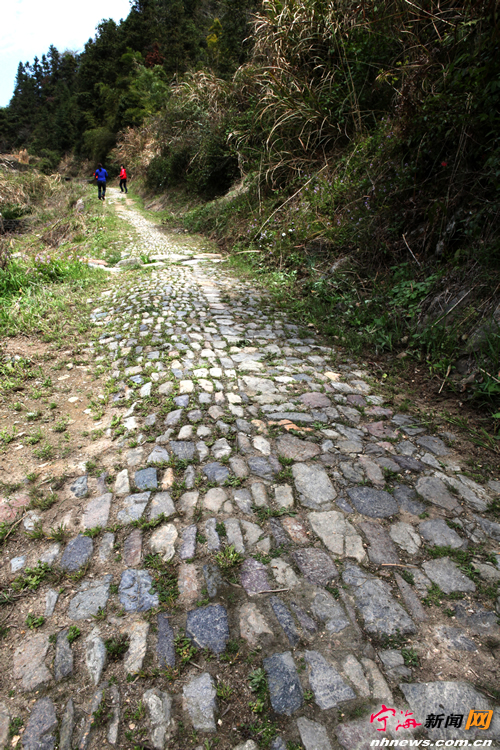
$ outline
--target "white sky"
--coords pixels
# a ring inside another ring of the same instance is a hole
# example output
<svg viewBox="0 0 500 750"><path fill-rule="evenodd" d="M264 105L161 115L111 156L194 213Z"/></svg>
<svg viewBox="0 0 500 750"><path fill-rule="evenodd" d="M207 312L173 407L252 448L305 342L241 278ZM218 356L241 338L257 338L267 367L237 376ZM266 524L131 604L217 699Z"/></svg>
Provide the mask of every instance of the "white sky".
<svg viewBox="0 0 500 750"><path fill-rule="evenodd" d="M111 18L117 21L128 16L131 3L127 0L0 0L0 106L6 106L12 97L17 69L19 62L32 62L35 56L41 57L52 44L61 52L67 49L80 52L89 38L94 36L97 24L103 19Z"/></svg>

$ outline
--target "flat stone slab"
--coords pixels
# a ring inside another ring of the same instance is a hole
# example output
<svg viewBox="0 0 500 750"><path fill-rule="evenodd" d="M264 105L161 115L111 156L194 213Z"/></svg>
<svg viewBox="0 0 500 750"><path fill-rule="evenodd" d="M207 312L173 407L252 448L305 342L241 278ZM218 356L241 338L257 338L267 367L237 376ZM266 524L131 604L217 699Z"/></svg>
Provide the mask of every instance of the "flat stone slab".
<svg viewBox="0 0 500 750"><path fill-rule="evenodd" d="M157 472L156 468L150 467L143 469L141 469L135 472L134 479L135 484L138 489L142 491L147 490L156 490L158 486Z"/></svg>
<svg viewBox="0 0 500 750"><path fill-rule="evenodd" d="M331 552L340 557L351 557L362 563L366 558L366 554L361 537L353 526L344 517L343 513L339 511L328 511L324 512L313 512L308 514L308 520L313 530Z"/></svg>
<svg viewBox="0 0 500 750"><path fill-rule="evenodd" d="M184 529L182 533L182 543L178 553L181 560L188 560L194 558L196 549L196 544L197 528L195 524L192 524Z"/></svg>
<svg viewBox="0 0 500 750"><path fill-rule="evenodd" d="M126 496L123 501L123 508L118 512L117 517L118 521L125 523L130 523L140 519L143 514L149 500L151 493L149 492L143 492L141 493L137 493Z"/></svg>
<svg viewBox="0 0 500 750"><path fill-rule="evenodd" d="M443 519L432 519L424 521L419 524L419 531L422 537L433 546L448 546L454 549L458 549L464 546L464 540L451 528L447 524Z"/></svg>
<svg viewBox="0 0 500 750"><path fill-rule="evenodd" d="M300 642L300 635L295 624L295 622L289 610L281 599L276 596L271 596L270 601L271 607L291 646L294 647Z"/></svg>
<svg viewBox="0 0 500 750"><path fill-rule="evenodd" d="M113 576L107 575L102 579L83 583L80 587L79 592L71 599L68 610L68 617L73 620L78 620L87 619L97 614L98 610L105 608L109 597L109 586Z"/></svg>
<svg viewBox="0 0 500 750"><path fill-rule="evenodd" d="M172 718L171 714L172 698L167 692L162 691L157 688L151 688L144 693L143 699L148 709L151 728L151 741L155 750L163 750L165 746L165 742L172 727Z"/></svg>
<svg viewBox="0 0 500 750"><path fill-rule="evenodd" d="M277 454L285 458L300 462L305 462L321 454L321 447L315 443L305 441L289 434L278 437L277 444Z"/></svg>
<svg viewBox="0 0 500 750"><path fill-rule="evenodd" d="M460 508L456 499L448 490L443 482L436 477L420 477L415 486L417 493L426 500L431 503L450 511L454 511Z"/></svg>
<svg viewBox="0 0 500 750"><path fill-rule="evenodd" d="M52 750L55 746L55 731L57 727L57 719L54 705L48 696L37 701L31 709L26 729L22 737L22 745L25 750Z"/></svg>
<svg viewBox="0 0 500 750"><path fill-rule="evenodd" d="M444 593L449 594L455 591L464 592L476 592L476 587L472 580L459 570L458 566L451 559L446 557L444 558L430 560L423 563L422 567L425 573L433 582L439 586Z"/></svg>
<svg viewBox="0 0 500 750"><path fill-rule="evenodd" d="M159 446L156 446L153 450L149 455L147 461L148 464L154 464L168 462L170 459L169 453L166 449Z"/></svg>
<svg viewBox="0 0 500 750"><path fill-rule="evenodd" d="M417 516L424 512L426 509L426 505L418 500L417 499L417 495L415 491L406 485L397 485L394 489L394 497L400 508L402 510Z"/></svg>
<svg viewBox="0 0 500 750"><path fill-rule="evenodd" d="M99 526L104 528L107 524L111 505L112 493L106 493L90 501L86 508L82 517L82 526L84 530L94 528Z"/></svg>
<svg viewBox="0 0 500 750"><path fill-rule="evenodd" d="M368 551L368 555L371 562L377 565L386 564L399 564L399 556L396 548L386 529L377 521L364 521L358 524L360 529L366 537L369 544Z"/></svg>
<svg viewBox="0 0 500 750"><path fill-rule="evenodd" d="M134 611L139 612L146 611L159 605L159 601L157 593L150 593L152 588L152 580L150 574L145 570L126 569L122 574L119 586L119 598L122 605L126 611Z"/></svg>
<svg viewBox="0 0 500 750"><path fill-rule="evenodd" d="M444 456L450 453L449 449L441 439L431 436L424 436L417 438L416 443L420 446L424 448L429 451L435 455L440 456Z"/></svg>
<svg viewBox="0 0 500 750"><path fill-rule="evenodd" d="M56 643L56 651L54 661L54 676L56 681L59 681L71 675L73 670L73 654L67 637L69 632L66 628L58 633Z"/></svg>
<svg viewBox="0 0 500 750"><path fill-rule="evenodd" d="M334 579L338 578L338 572L332 560L328 554L320 550L312 548L296 550L291 554L305 578L312 583L323 587L327 585Z"/></svg>
<svg viewBox="0 0 500 750"><path fill-rule="evenodd" d="M310 720L305 717L300 717L297 721L297 727L305 750L334 750L329 740L326 728L320 723Z"/></svg>
<svg viewBox="0 0 500 750"><path fill-rule="evenodd" d="M241 566L240 573L240 577L241 583L249 596L255 595L263 591L266 591L272 588L267 577L267 567L253 558L246 558Z"/></svg>
<svg viewBox="0 0 500 750"><path fill-rule="evenodd" d="M365 629L370 633L376 635L393 635L399 632L403 634L412 634L418 631L415 624L400 604L396 601L392 595L390 587L387 583L371 576L361 569L353 565L348 565L344 571L343 576L344 582L352 588L357 607L364 621Z"/></svg>
<svg viewBox="0 0 500 750"><path fill-rule="evenodd" d="M196 446L194 442L190 441L170 441L170 447L172 452L178 459L190 461L194 460L196 453Z"/></svg>
<svg viewBox="0 0 500 750"><path fill-rule="evenodd" d="M229 471L224 465L217 462L211 462L203 467L202 470L205 475L209 481L214 482L219 485L222 485L229 477Z"/></svg>
<svg viewBox="0 0 500 750"><path fill-rule="evenodd" d="M29 691L36 690L50 682L52 678L51 674L45 665L45 660L49 646L49 639L48 634L42 633L39 633L27 638L15 649L13 659L13 675L15 679L21 681L21 686L23 691Z"/></svg>
<svg viewBox="0 0 500 750"><path fill-rule="evenodd" d="M474 641L468 637L462 628L447 626L440 626L436 628L435 633L437 639L451 650L455 650L470 652L476 652L478 648Z"/></svg>
<svg viewBox="0 0 500 750"><path fill-rule="evenodd" d="M206 672L201 675L191 680L183 689L183 708L188 711L190 717L195 731L212 732L216 731L215 716L216 706L216 689L213 680L209 673Z"/></svg>
<svg viewBox="0 0 500 750"><path fill-rule="evenodd" d="M71 573L76 572L81 568L87 564L91 557L93 552L93 543L91 538L83 535L79 535L69 542L62 555L60 563L60 567L64 570Z"/></svg>
<svg viewBox="0 0 500 750"><path fill-rule="evenodd" d="M154 520L163 514L167 518L175 514L176 510L173 500L168 492L162 492L158 493L155 493L152 498L149 510L149 519Z"/></svg>
<svg viewBox="0 0 500 750"><path fill-rule="evenodd" d="M374 518L382 518L389 517L399 512L398 504L392 495L382 490L373 489L368 487L355 487L347 490L350 500L358 512L364 515Z"/></svg>
<svg viewBox="0 0 500 750"><path fill-rule="evenodd" d="M328 591L320 591L315 594L312 604L312 612L319 620L325 623L325 627L328 632L335 633L340 632L351 624L341 604L333 598L333 597Z"/></svg>
<svg viewBox="0 0 500 750"><path fill-rule="evenodd" d="M487 698L467 682L460 682L439 681L427 683L403 683L399 686L414 713L416 721L423 723L429 714L460 715L464 716L463 730L471 709L478 711L485 711L494 710L493 718L489 730L481 729L480 725L472 726L467 730L466 735L467 740L478 738L482 740L500 738L500 709L496 708ZM429 737L434 740L443 739L457 739L457 729L453 727L445 727L443 722L441 727L427 729Z"/></svg>
<svg viewBox="0 0 500 750"><path fill-rule="evenodd" d="M168 616L160 613L157 619L157 625L158 629L157 634L157 657L160 668L164 668L166 666L171 667L175 667L175 655L174 632L169 622Z"/></svg>
<svg viewBox="0 0 500 750"><path fill-rule="evenodd" d="M94 685L98 685L100 681L106 662L107 654L104 642L102 638L98 627L94 627L85 640L85 661L88 672Z"/></svg>
<svg viewBox="0 0 500 750"><path fill-rule="evenodd" d="M309 682L314 693L316 702L319 707L324 710L332 708L345 701L351 700L356 698L356 694L349 685L345 683L336 669L319 652L306 650L304 653L305 658L309 666Z"/></svg>
<svg viewBox="0 0 500 750"><path fill-rule="evenodd" d="M273 480L277 472L275 468L267 458L260 456L248 457L248 464L250 473L265 479Z"/></svg>
<svg viewBox="0 0 500 750"><path fill-rule="evenodd" d="M274 711L279 714L284 714L290 716L303 705L303 692L299 678L291 652L286 652L279 654L275 654L263 660L263 665L267 675L271 704Z"/></svg>
<svg viewBox="0 0 500 750"><path fill-rule="evenodd" d="M186 635L189 637L201 648L208 648L215 653L219 654L223 652L229 639L229 631L227 611L222 605L211 605L194 610L187 613Z"/></svg>
<svg viewBox="0 0 500 750"><path fill-rule="evenodd" d="M300 501L303 506L316 510L328 510L331 506L331 502L336 498L337 494L329 477L323 468L316 466L310 466L304 463L298 463L293 465L292 470L296 489L299 494Z"/></svg>
<svg viewBox="0 0 500 750"><path fill-rule="evenodd" d="M390 539L409 554L413 555L416 554L421 546L421 540L419 535L415 530L412 525L404 522L397 522L392 524L389 530Z"/></svg>

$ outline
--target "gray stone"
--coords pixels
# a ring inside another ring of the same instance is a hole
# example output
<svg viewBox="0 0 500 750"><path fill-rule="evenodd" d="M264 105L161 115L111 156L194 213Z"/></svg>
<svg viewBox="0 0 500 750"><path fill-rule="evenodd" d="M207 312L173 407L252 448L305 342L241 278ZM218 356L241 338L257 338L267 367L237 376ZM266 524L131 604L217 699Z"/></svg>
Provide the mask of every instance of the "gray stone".
<svg viewBox="0 0 500 750"><path fill-rule="evenodd" d="M476 592L476 585L463 573L459 570L458 566L447 557L424 562L422 566L426 575L436 584L439 586L444 593L449 594L455 591L466 592Z"/></svg>
<svg viewBox="0 0 500 750"><path fill-rule="evenodd" d="M372 745L372 741L381 742L381 734L370 720L369 714L364 718L359 720L339 723L335 728L337 739L341 747L345 750L371 750ZM389 742L387 735L389 732L382 737Z"/></svg>
<svg viewBox="0 0 500 750"><path fill-rule="evenodd" d="M415 491L406 485L396 485L394 489L394 497L401 510L417 516L424 512L426 508L425 504L417 500L417 495Z"/></svg>
<svg viewBox="0 0 500 750"><path fill-rule="evenodd" d="M102 563L107 562L111 554L113 548L115 536L112 532L107 532L102 536L99 548L99 561Z"/></svg>
<svg viewBox="0 0 500 750"><path fill-rule="evenodd" d="M422 606L418 597L411 586L397 573L395 573L395 579L402 596L405 604L413 619L423 623L427 618L427 614ZM426 594L427 589L424 585Z"/></svg>
<svg viewBox="0 0 500 750"><path fill-rule="evenodd" d="M22 737L22 745L25 750L52 750L55 746L55 737L53 733L57 726L57 720L54 705L48 696L37 701L33 706L31 710L26 729Z"/></svg>
<svg viewBox="0 0 500 750"><path fill-rule="evenodd" d="M337 494L326 472L323 468L316 466L310 466L304 463L298 463L293 465L292 470L296 489L299 494L301 504L314 510L328 510L331 506L331 501L334 500Z"/></svg>
<svg viewBox="0 0 500 750"><path fill-rule="evenodd" d="M276 546L289 546L290 540L288 536L284 530L282 524L280 520L272 517L269 521L269 525L276 544Z"/></svg>
<svg viewBox="0 0 500 750"><path fill-rule="evenodd" d="M105 527L108 521L112 497L112 493L106 493L90 501L86 508L82 518L82 526L84 530L99 527Z"/></svg>
<svg viewBox="0 0 500 750"><path fill-rule="evenodd" d="M149 511L149 519L154 520L163 514L167 518L175 514L176 512L175 506L173 500L168 492L161 492L153 495Z"/></svg>
<svg viewBox="0 0 500 750"><path fill-rule="evenodd" d="M172 697L166 692L162 691L157 688L151 688L144 693L143 698L144 702L148 708L151 731L151 741L155 750L164 750L165 744L172 728Z"/></svg>
<svg viewBox="0 0 500 750"><path fill-rule="evenodd" d="M292 656L291 652L285 652L280 654L275 654L263 660L263 665L267 675L271 704L274 711L279 714L284 714L290 716L303 705L303 693L299 678Z"/></svg>
<svg viewBox="0 0 500 750"><path fill-rule="evenodd" d="M45 617L49 617L53 614L57 601L58 601L59 593L53 589L49 589L46 593L46 605L44 615Z"/></svg>
<svg viewBox="0 0 500 750"><path fill-rule="evenodd" d="M170 458L168 451L160 446L156 446L153 450L149 455L147 461L148 464L154 464L168 462Z"/></svg>
<svg viewBox="0 0 500 750"><path fill-rule="evenodd" d="M135 484L138 489L142 491L149 490L156 490L158 486L157 471L154 467L150 467L148 468L142 469L135 472L134 479Z"/></svg>
<svg viewBox="0 0 500 750"><path fill-rule="evenodd" d="M368 551L368 555L371 562L377 565L384 564L399 564L399 556L392 540L384 527L378 521L364 521L358 524L359 528L365 535L369 544Z"/></svg>
<svg viewBox="0 0 500 750"><path fill-rule="evenodd" d="M207 546L210 551L218 551L220 548L220 541L219 536L216 529L217 522L215 518L211 518L206 521L205 526L205 533L207 540Z"/></svg>
<svg viewBox="0 0 500 750"><path fill-rule="evenodd" d="M261 482L253 482L250 487L251 492L254 503L257 507L267 507L267 499L266 486Z"/></svg>
<svg viewBox="0 0 500 750"><path fill-rule="evenodd" d="M143 492L126 496L123 501L123 509L118 512L117 517L118 521L125 523L130 523L140 519L147 505L151 494L150 492Z"/></svg>
<svg viewBox="0 0 500 750"><path fill-rule="evenodd" d="M434 546L448 546L454 549L458 549L464 546L464 542L460 536L451 528L446 523L443 519L431 519L419 523L419 532L424 539Z"/></svg>
<svg viewBox="0 0 500 750"><path fill-rule="evenodd" d="M492 632L498 633L497 627L498 615L493 611L485 609L476 603L473 613L470 611L470 607L466 607L460 603L455 606L455 615L457 620L462 623L473 632L481 635Z"/></svg>
<svg viewBox="0 0 500 750"><path fill-rule="evenodd" d="M300 642L300 636L298 632L293 618L289 610L279 597L273 596L270 599L271 606L278 621L288 639L291 646L294 647Z"/></svg>
<svg viewBox="0 0 500 750"><path fill-rule="evenodd" d="M60 567L64 570L71 573L76 572L86 565L93 553L93 543L91 538L83 535L79 535L70 541L64 551L60 563Z"/></svg>
<svg viewBox="0 0 500 750"><path fill-rule="evenodd" d="M271 750L288 750L284 741L281 737L277 737L271 742L270 749Z"/></svg>
<svg viewBox="0 0 500 750"><path fill-rule="evenodd" d="M105 608L109 597L109 588L112 575L107 575L103 579L82 583L78 593L74 596L70 602L68 610L68 617L73 620L78 620L87 619L97 614L98 610Z"/></svg>
<svg viewBox="0 0 500 750"><path fill-rule="evenodd" d="M263 564L252 558L247 558L241 566L240 573L240 580L248 595L252 596L264 591L271 589L267 576L267 569Z"/></svg>
<svg viewBox="0 0 500 750"><path fill-rule="evenodd" d="M71 697L67 703L64 711L61 723L59 741L59 750L71 750L74 724L74 705L73 700Z"/></svg>
<svg viewBox="0 0 500 750"><path fill-rule="evenodd" d="M108 698L110 701L110 717L107 732L107 739L109 744L113 745L117 744L119 728L120 714L120 694L118 688L114 683L108 687Z"/></svg>
<svg viewBox="0 0 500 750"><path fill-rule="evenodd" d="M178 537L177 527L173 524L166 524L155 530L150 538L149 543L152 550L162 555L162 558L167 562L171 560L175 553L175 543Z"/></svg>
<svg viewBox="0 0 500 750"><path fill-rule="evenodd" d="M317 722L309 720L305 717L300 717L297 721L297 725L302 742L306 750L333 750L332 746L328 738L327 732L325 727Z"/></svg>
<svg viewBox="0 0 500 750"><path fill-rule="evenodd" d="M481 517L475 514L474 513L474 518L479 524L482 529L488 536L497 541L500 542L500 524Z"/></svg>
<svg viewBox="0 0 500 750"><path fill-rule="evenodd" d="M245 554L245 549L239 521L234 518L228 518L224 523L226 531L227 541L227 545L233 545L236 551L241 554Z"/></svg>
<svg viewBox="0 0 500 750"><path fill-rule="evenodd" d="M85 660L88 671L94 685L98 685L100 681L103 670L106 663L106 649L103 641L100 635L100 630L95 626L85 641Z"/></svg>
<svg viewBox="0 0 500 750"><path fill-rule="evenodd" d="M232 449L226 438L221 438L214 443L211 449L215 459L220 460L223 458L226 458L230 456Z"/></svg>
<svg viewBox="0 0 500 750"><path fill-rule="evenodd" d="M185 560L191 559L195 556L197 528L195 524L193 524L185 528L182 533L182 543L179 552L180 559Z"/></svg>
<svg viewBox="0 0 500 750"><path fill-rule="evenodd" d="M252 513L252 501L250 492L246 489L234 489L233 492L233 497L239 509L244 513L248 515Z"/></svg>
<svg viewBox="0 0 500 750"><path fill-rule="evenodd" d="M308 514L308 520L313 530L321 539L325 545L331 552L340 557L351 557L355 559L359 562L363 562L367 558L363 545L362 539L351 524L345 520L343 513L339 511L327 511L325 512L313 512Z"/></svg>
<svg viewBox="0 0 500 750"><path fill-rule="evenodd" d="M214 482L219 485L222 485L227 480L229 476L229 472L227 468L223 465L217 462L213 462L204 466L202 470L205 475L209 481Z"/></svg>
<svg viewBox="0 0 500 750"><path fill-rule="evenodd" d="M486 730L472 726L467 732L467 739L471 740L479 737L483 740L494 738L500 738L500 713L498 708L494 709L492 703L467 682L458 682L439 681L428 683L401 683L400 687L417 720L423 721L426 716L430 714L442 713L446 716L461 714L467 718L471 709L479 711L495 710L490 728ZM443 726L427 729L429 737L434 740L441 739L457 739L457 730L453 727L447 727Z"/></svg>
<svg viewBox="0 0 500 750"><path fill-rule="evenodd" d="M434 437L430 436L423 436L416 440L417 444L435 455L440 456L444 456L449 454L449 450L443 441L439 438Z"/></svg>
<svg viewBox="0 0 500 750"><path fill-rule="evenodd" d="M47 684L51 681L51 675L45 664L45 660L49 646L48 634L42 633L37 633L25 639L24 639L19 646L15 649L13 657L13 675L16 680L21 680L21 686L23 691L29 691L36 690Z"/></svg>
<svg viewBox="0 0 500 750"><path fill-rule="evenodd" d="M188 684L183 687L183 707L189 713L193 726L196 731L212 732L216 731L215 716L215 712L217 707L216 700L216 689L212 679L209 673L206 672L198 677L192 679Z"/></svg>
<svg viewBox="0 0 500 750"><path fill-rule="evenodd" d="M299 462L303 462L307 461L321 453L321 448L315 443L305 441L289 434L278 437L277 444L277 454L286 458Z"/></svg>
<svg viewBox="0 0 500 750"><path fill-rule="evenodd" d="M417 460L407 456L394 456L394 460L401 470L405 471L422 472L426 468L424 464Z"/></svg>
<svg viewBox="0 0 500 750"><path fill-rule="evenodd" d="M273 412L272 416L273 420L279 421L284 420L288 420L294 423L299 424L307 424L312 423L316 421L314 417L305 413L301 412Z"/></svg>
<svg viewBox="0 0 500 750"><path fill-rule="evenodd" d="M152 580L150 574L145 570L126 569L122 574L119 586L119 595L120 601L126 611L135 611L139 612L146 611L154 607L158 606L159 601L157 593L151 593L152 587Z"/></svg>
<svg viewBox="0 0 500 750"><path fill-rule="evenodd" d="M250 473L265 479L272 480L277 473L276 469L268 459L262 456L248 457L248 464Z"/></svg>
<svg viewBox="0 0 500 750"><path fill-rule="evenodd" d="M169 413L166 418L164 423L166 427L174 427L179 422L181 418L183 413L183 409L179 409Z"/></svg>
<svg viewBox="0 0 500 750"><path fill-rule="evenodd" d="M411 556L417 553L421 545L421 540L418 534L411 525L403 522L398 522L391 525L389 530L390 538Z"/></svg>
<svg viewBox="0 0 500 750"><path fill-rule="evenodd" d="M382 662L387 669L391 669L395 667L402 666L404 665L404 661L403 657L400 652L394 649L388 649L377 652Z"/></svg>
<svg viewBox="0 0 500 750"><path fill-rule="evenodd" d="M71 491L77 498L81 498L85 497L88 491L88 479L87 474L76 479L70 486Z"/></svg>
<svg viewBox="0 0 500 750"><path fill-rule="evenodd" d="M175 664L175 655L174 632L169 622L169 616L165 614L159 613L157 620L158 631L157 638L157 652L158 664L162 669L166 666L174 668Z"/></svg>
<svg viewBox="0 0 500 750"><path fill-rule="evenodd" d="M56 650L54 662L54 676L56 681L59 681L71 675L73 670L73 654L67 637L69 631L66 629L58 633L56 643Z"/></svg>
<svg viewBox="0 0 500 750"><path fill-rule="evenodd" d="M85 712L86 715L83 721L83 726L81 730L77 746L79 750L88 750L90 744L91 736L94 732L94 723L93 714L98 710L107 687L107 683L103 683L103 685L96 690L93 695L90 704Z"/></svg>
<svg viewBox="0 0 500 750"><path fill-rule="evenodd" d="M383 518L391 516L399 512L398 506L393 496L382 490L373 489L369 487L356 487L351 488L347 491L351 501L359 513L374 518Z"/></svg>
<svg viewBox="0 0 500 750"><path fill-rule="evenodd" d="M205 580L209 598L214 598L218 594L218 589L224 585L224 582L217 564L205 564L202 569Z"/></svg>
<svg viewBox="0 0 500 750"><path fill-rule="evenodd" d="M451 650L455 650L470 652L476 652L478 649L476 645L466 634L461 628L449 626L440 626L435 629L435 634L439 641L449 648Z"/></svg>
<svg viewBox="0 0 500 750"><path fill-rule="evenodd" d="M182 460L193 461L196 455L196 447L194 442L190 441L170 441L170 447L172 452L177 458Z"/></svg>
<svg viewBox="0 0 500 750"><path fill-rule="evenodd" d="M218 655L225 650L229 635L228 619L226 609L221 605L210 605L195 610L191 610L187 615L186 634L189 637L201 648L208 648Z"/></svg>
<svg viewBox="0 0 500 750"><path fill-rule="evenodd" d="M125 564L129 567L135 567L139 565L141 560L142 546L142 531L136 528L125 538L123 549L123 555Z"/></svg>
<svg viewBox="0 0 500 750"><path fill-rule="evenodd" d="M420 477L415 488L418 494L422 496L426 501L450 511L456 511L459 507L456 498L448 491L444 483L439 479L435 477Z"/></svg>
<svg viewBox="0 0 500 750"><path fill-rule="evenodd" d="M17 572L25 567L27 559L25 555L12 558L10 562L11 572Z"/></svg>
<svg viewBox="0 0 500 750"><path fill-rule="evenodd" d="M326 631L334 633L340 632L351 624L350 623L342 606L338 601L336 601L330 593L326 591L320 591L315 594L312 604L312 610L314 615L320 620L325 623Z"/></svg>
<svg viewBox="0 0 500 750"><path fill-rule="evenodd" d="M384 634L393 635L399 632L403 634L412 634L416 632L417 628L405 610L392 596L390 586L386 583L369 575L361 569L353 565L348 565L344 571L343 576L344 582L352 587L357 607L364 621L365 629L371 634L380 636Z"/></svg>
<svg viewBox="0 0 500 750"><path fill-rule="evenodd" d="M324 552L320 550L312 548L295 550L292 555L304 577L312 583L323 587L329 584L334 579L338 578L338 572L330 557Z"/></svg>
<svg viewBox="0 0 500 750"><path fill-rule="evenodd" d="M123 669L126 674L135 674L141 670L146 653L147 647L147 637L149 629L149 623L139 619L125 625L121 629L121 633L129 635L129 646L127 651L123 660Z"/></svg>
<svg viewBox="0 0 500 750"><path fill-rule="evenodd" d="M314 693L316 702L319 707L324 710L332 708L344 701L355 699L356 695L350 686L345 683L338 672L319 652L306 650L304 654L309 667L309 682Z"/></svg>
<svg viewBox="0 0 500 750"><path fill-rule="evenodd" d="M234 456L229 459L229 465L234 475L238 478L243 479L247 477L249 473L248 467L245 461L239 457Z"/></svg>

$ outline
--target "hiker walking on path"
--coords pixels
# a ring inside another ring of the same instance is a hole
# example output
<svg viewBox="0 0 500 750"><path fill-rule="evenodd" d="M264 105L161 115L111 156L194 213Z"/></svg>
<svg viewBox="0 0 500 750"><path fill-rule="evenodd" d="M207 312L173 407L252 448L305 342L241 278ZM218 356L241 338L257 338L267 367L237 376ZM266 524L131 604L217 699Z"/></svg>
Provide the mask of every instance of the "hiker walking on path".
<svg viewBox="0 0 500 750"><path fill-rule="evenodd" d="M120 190L123 194L123 192L128 193L127 184L127 174L124 165L121 165L120 174L119 176L120 180L119 187L120 185Z"/></svg>
<svg viewBox="0 0 500 750"><path fill-rule="evenodd" d="M98 191L98 199L105 201L106 186L106 182L108 175L107 171L103 167L101 163L98 163L96 171L94 172L94 176L97 181Z"/></svg>

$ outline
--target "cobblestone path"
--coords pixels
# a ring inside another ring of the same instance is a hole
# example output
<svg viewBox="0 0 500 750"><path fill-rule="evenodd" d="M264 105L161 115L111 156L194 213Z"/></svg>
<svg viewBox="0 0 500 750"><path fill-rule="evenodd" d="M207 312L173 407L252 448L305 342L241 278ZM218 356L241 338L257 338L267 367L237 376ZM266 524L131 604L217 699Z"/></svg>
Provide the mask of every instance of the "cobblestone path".
<svg viewBox="0 0 500 750"><path fill-rule="evenodd" d="M452 433L434 434L409 416L385 407L364 363L351 361L271 307L264 293L227 272L215 256L201 252L189 237L161 232L110 189L110 199L128 219L158 264L153 271L114 275L91 315L100 338L88 347L96 361L109 368L115 384L103 418L112 445L100 459L108 474L73 477L68 486L77 508L79 531L61 545L44 546L37 558L18 557L7 562L13 591L30 591L29 611L47 619L40 629L27 629L2 642L1 663L13 692L0 696L0 747L44 748L173 748L362 750L375 738L461 738L500 741L500 712L484 730L484 713L465 730L470 710L491 711L498 695L500 643L498 585L500 578L500 525L485 511L500 491L499 482L481 487L463 473L465 457L456 453ZM10 706L14 693L26 697L23 732L17 733Z"/></svg>

